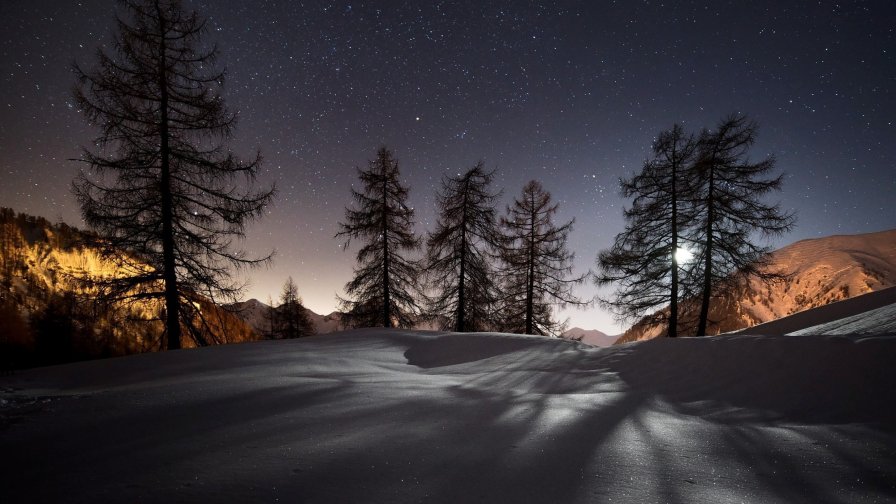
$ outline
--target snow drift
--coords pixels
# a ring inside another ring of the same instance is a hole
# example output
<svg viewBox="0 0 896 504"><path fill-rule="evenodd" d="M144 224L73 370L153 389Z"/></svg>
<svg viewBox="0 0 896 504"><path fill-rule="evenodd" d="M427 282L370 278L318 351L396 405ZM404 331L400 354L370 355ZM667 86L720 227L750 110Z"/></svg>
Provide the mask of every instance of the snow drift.
<svg viewBox="0 0 896 504"><path fill-rule="evenodd" d="M834 335L888 334L896 334L896 286L883 290L866 294L804 311L779 319L736 332L735 334L757 334L770 335L799 334Z"/></svg>
<svg viewBox="0 0 896 504"><path fill-rule="evenodd" d="M32 370L1 379L1 502L563 502L850 502L896 501L896 408L895 337L777 336L723 336L703 339L659 340L600 349L562 340L499 334L462 334L385 330L359 330L332 335L141 355Z"/></svg>

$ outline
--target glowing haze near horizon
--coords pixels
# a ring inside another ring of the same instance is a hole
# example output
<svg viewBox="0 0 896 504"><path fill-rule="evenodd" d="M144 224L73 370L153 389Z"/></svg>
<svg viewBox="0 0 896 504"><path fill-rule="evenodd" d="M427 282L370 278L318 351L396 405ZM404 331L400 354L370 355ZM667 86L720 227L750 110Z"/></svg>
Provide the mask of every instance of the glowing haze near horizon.
<svg viewBox="0 0 896 504"><path fill-rule="evenodd" d="M753 158L774 154L788 179L777 199L800 214L796 231L772 244L777 247L803 238L876 231L895 227L896 91L896 3L888 1L850 2L715 1L711 2L477 2L186 1L208 20L207 42L220 46L220 61L229 71L224 98L241 119L232 148L248 157L258 147L265 157L259 183L277 183L280 195L266 217L252 227L244 247L255 254L278 250L272 268L252 271L246 298L275 299L286 276L293 276L308 308L325 314L336 308L335 296L352 276L356 247L343 252L333 238L356 179L355 166L364 166L381 144L393 148L410 189L421 232L434 227L434 193L443 175L457 173L480 161L497 170L496 185L504 189L504 207L529 179L539 179L560 205L558 220L577 219L569 244L576 254L576 272L593 267L595 257L623 227L617 181L639 169L657 132L679 121L692 131L711 126L729 112L747 113L762 125ZM0 205L82 226L69 185L80 166L71 160L96 135L73 105L71 63L93 66L96 47L109 45L115 10L113 1L10 0L0 4ZM613 333L621 330L602 309L566 310L572 325ZM588 299L596 290L588 284L577 291Z"/></svg>

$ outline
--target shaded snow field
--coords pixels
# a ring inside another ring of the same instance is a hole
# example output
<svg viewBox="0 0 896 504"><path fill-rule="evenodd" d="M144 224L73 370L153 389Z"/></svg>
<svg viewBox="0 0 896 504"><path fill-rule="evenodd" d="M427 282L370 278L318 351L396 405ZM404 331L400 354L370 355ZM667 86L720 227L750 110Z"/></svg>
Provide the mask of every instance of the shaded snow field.
<svg viewBox="0 0 896 504"><path fill-rule="evenodd" d="M896 502L896 306L892 290L837 303L754 328L772 336L730 335L707 338L660 339L603 349L563 340L500 334L462 334L368 329L297 340L252 343L143 355L31 370L0 379L0 502L321 502L407 502L852 503ZM774 335L808 331L816 335Z"/></svg>
<svg viewBox="0 0 896 504"><path fill-rule="evenodd" d="M127 357L32 370L1 379L4 421L0 430L0 502L522 502L679 502L683 503L772 502L896 502L896 336L856 337L818 336L741 336L649 341L602 350L563 340L495 334L459 334L380 330L359 330L299 340L250 343Z"/></svg>

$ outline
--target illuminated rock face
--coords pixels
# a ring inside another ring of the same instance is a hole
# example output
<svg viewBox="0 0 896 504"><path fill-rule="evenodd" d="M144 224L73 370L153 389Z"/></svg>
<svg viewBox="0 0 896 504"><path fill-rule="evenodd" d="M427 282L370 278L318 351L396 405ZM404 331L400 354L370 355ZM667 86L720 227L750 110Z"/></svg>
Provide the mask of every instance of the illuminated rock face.
<svg viewBox="0 0 896 504"><path fill-rule="evenodd" d="M823 305L891 287L896 285L896 229L874 233L851 235L840 235L800 241L772 253L772 270L792 274L791 280L768 287L755 280L743 283L730 295L712 303L709 319L718 323L709 327L711 333L727 332L743 329ZM663 328L635 325L620 338L619 343L653 338L663 333Z"/></svg>
<svg viewBox="0 0 896 504"><path fill-rule="evenodd" d="M163 327L159 319L163 307L161 300L149 299L128 302L100 303L96 298L94 289L82 279L113 278L122 274L122 269L112 257L104 257L97 246L88 245L96 242L95 237L65 224L54 224L41 217L16 214L11 209L1 208L0 214L0 324L17 328L0 343L11 346L16 355L27 355L17 359L16 365L45 364L105 356L112 356L158 350ZM259 336L240 319L203 299L197 305L210 327L209 334L203 335L206 343L214 344L256 340ZM46 353L47 347L52 349L52 358L36 355ZM138 261L131 260L132 268L143 268ZM190 340L184 343L185 347L196 346L196 341Z"/></svg>

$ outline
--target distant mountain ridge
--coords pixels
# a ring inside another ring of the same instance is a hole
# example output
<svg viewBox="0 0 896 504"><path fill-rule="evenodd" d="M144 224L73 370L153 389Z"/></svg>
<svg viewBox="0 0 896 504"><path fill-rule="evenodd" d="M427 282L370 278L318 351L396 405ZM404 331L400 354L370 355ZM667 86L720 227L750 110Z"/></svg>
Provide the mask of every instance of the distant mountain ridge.
<svg viewBox="0 0 896 504"><path fill-rule="evenodd" d="M268 334L270 331L270 314L271 306L254 298L249 300L226 305L225 308L242 319L259 334ZM341 314L338 312L333 312L328 315L320 315L309 309L305 308L314 326L316 334L327 334L341 330Z"/></svg>
<svg viewBox="0 0 896 504"><path fill-rule="evenodd" d="M711 306L709 320L717 322L709 327L712 333L736 331L781 318L801 311L864 294L896 286L896 229L878 232L852 235L837 235L821 238L802 240L772 252L769 270L792 274L790 281L768 286L755 279L742 283L727 296L721 299L714 299ZM637 324L620 336L619 343L654 338L664 333L664 327Z"/></svg>
<svg viewBox="0 0 896 504"><path fill-rule="evenodd" d="M621 335L610 336L598 330L588 330L577 327L574 327L565 331L561 334L561 338L577 341L599 347L607 347L613 345Z"/></svg>
<svg viewBox="0 0 896 504"><path fill-rule="evenodd" d="M270 332L270 314L271 306L254 298L249 300L226 305L225 308L241 318L259 334L264 335ZM594 346L605 347L612 345L619 336L610 336L598 330L586 330L578 327L574 327L563 332L560 336L563 339L573 340ZM327 315L318 314L312 310L305 308L313 323L317 334L327 334L340 331L344 329L341 324L341 312L335 311ZM427 330L437 330L435 325L431 320L420 324L416 329Z"/></svg>

